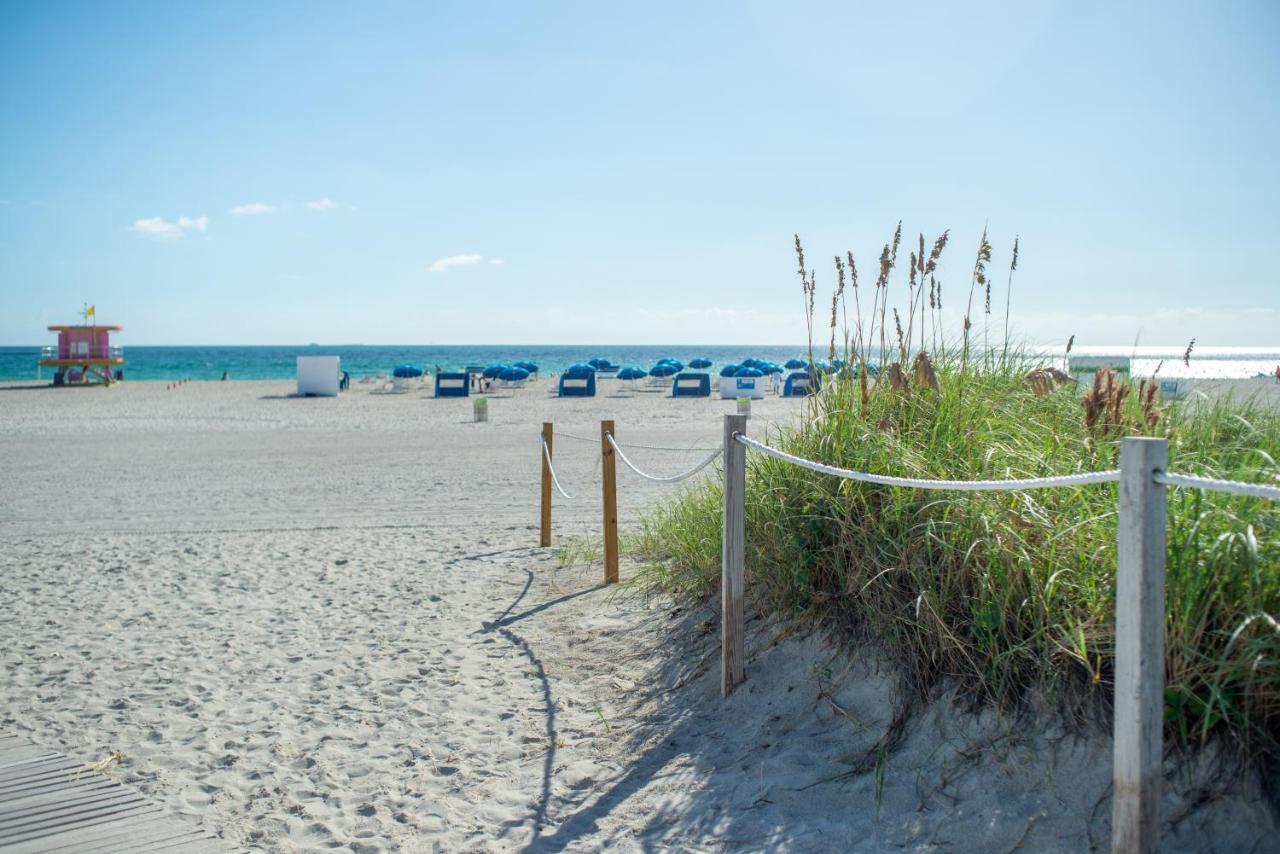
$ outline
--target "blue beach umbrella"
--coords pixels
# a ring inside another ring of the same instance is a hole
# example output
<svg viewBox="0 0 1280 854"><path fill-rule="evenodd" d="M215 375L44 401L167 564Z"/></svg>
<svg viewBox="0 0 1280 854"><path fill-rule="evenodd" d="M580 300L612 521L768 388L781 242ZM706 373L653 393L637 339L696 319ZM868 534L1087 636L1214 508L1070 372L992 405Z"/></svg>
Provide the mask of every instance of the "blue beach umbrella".
<svg viewBox="0 0 1280 854"><path fill-rule="evenodd" d="M629 366L621 369L617 375L618 379L631 381L645 378L648 374L644 369L633 366Z"/></svg>
<svg viewBox="0 0 1280 854"><path fill-rule="evenodd" d="M498 378L503 371L508 370L511 366L504 364L493 363L485 367L482 372L482 376L487 379L491 379Z"/></svg>
<svg viewBox="0 0 1280 854"><path fill-rule="evenodd" d="M793 358L785 361L784 368L787 370L803 370L808 364L804 361L797 358Z"/></svg>
<svg viewBox="0 0 1280 854"><path fill-rule="evenodd" d="M596 369L611 368L613 367L611 363L607 358L597 357L588 360L587 364Z"/></svg>
<svg viewBox="0 0 1280 854"><path fill-rule="evenodd" d="M668 365L674 367L677 372L684 371L684 363L672 358L665 358L660 360L657 364Z"/></svg>
<svg viewBox="0 0 1280 854"><path fill-rule="evenodd" d="M760 360L753 358L746 358L740 361L740 365L743 367L749 367L754 368L758 366Z"/></svg>
<svg viewBox="0 0 1280 854"><path fill-rule="evenodd" d="M756 367L748 366L742 366L732 375L735 377L756 377L756 378L764 376L764 373Z"/></svg>
<svg viewBox="0 0 1280 854"><path fill-rule="evenodd" d="M564 376L572 378L580 378L590 374L596 373L596 367L588 363L576 363L569 366L564 372Z"/></svg>
<svg viewBox="0 0 1280 854"><path fill-rule="evenodd" d="M681 371L674 364L667 362L660 362L648 371L648 375L655 377L664 377L671 376Z"/></svg>
<svg viewBox="0 0 1280 854"><path fill-rule="evenodd" d="M530 374L538 372L538 367L536 364L529 361L518 361L513 363L513 367L522 369L530 373Z"/></svg>
<svg viewBox="0 0 1280 854"><path fill-rule="evenodd" d="M697 357L689 361L688 366L694 369L706 369L712 367L712 362L708 359L704 357Z"/></svg>
<svg viewBox="0 0 1280 854"><path fill-rule="evenodd" d="M741 364L727 364L719 372L720 377L731 377L735 375L737 371L743 367Z"/></svg>
<svg viewBox="0 0 1280 854"><path fill-rule="evenodd" d="M530 375L529 371L519 367L512 366L507 368L498 374L498 378L504 381L515 382L527 380Z"/></svg>
<svg viewBox="0 0 1280 854"><path fill-rule="evenodd" d="M407 364L403 364L393 368L393 376L397 378L414 378L423 376L423 370L415 366Z"/></svg>
<svg viewBox="0 0 1280 854"><path fill-rule="evenodd" d="M783 367L771 361L766 361L768 362L757 363L756 368L766 374L779 374L784 372Z"/></svg>

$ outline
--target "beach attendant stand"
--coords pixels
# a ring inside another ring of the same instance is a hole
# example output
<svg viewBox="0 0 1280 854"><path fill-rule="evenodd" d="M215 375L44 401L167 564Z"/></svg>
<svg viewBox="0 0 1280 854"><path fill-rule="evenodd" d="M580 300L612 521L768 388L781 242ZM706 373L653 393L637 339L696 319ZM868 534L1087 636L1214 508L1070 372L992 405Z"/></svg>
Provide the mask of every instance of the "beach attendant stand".
<svg viewBox="0 0 1280 854"><path fill-rule="evenodd" d="M343 382L343 373L340 367L340 356L296 356L297 368L297 395L302 396L338 396Z"/></svg>
<svg viewBox="0 0 1280 854"><path fill-rule="evenodd" d="M744 369L735 376L721 376L720 381L720 393L722 399L736 399L744 397L755 399L764 399L768 381L761 372L753 369Z"/></svg>
<svg viewBox="0 0 1280 854"><path fill-rule="evenodd" d="M438 373L435 378L435 397L468 397L470 390L470 374L466 372L452 372L448 373Z"/></svg>
<svg viewBox="0 0 1280 854"><path fill-rule="evenodd" d="M110 333L122 331L122 327L117 325L96 325L95 306L87 306L82 313L87 325L69 326L48 326L49 331L58 333L57 347L44 347L38 364L38 368L49 367L55 368L53 382L54 386L74 383L108 385L123 378L121 367L125 365L122 347L110 345Z"/></svg>
<svg viewBox="0 0 1280 854"><path fill-rule="evenodd" d="M710 375L706 373L685 372L675 375L672 388L672 397L711 397Z"/></svg>

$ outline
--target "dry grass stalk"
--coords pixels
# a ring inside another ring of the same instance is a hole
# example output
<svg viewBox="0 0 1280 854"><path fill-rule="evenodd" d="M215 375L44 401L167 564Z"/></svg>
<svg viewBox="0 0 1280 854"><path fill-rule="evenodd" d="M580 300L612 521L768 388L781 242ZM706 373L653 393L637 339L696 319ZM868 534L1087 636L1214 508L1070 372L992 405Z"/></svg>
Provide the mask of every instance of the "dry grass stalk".
<svg viewBox="0 0 1280 854"><path fill-rule="evenodd" d="M1027 383L1038 397L1045 397L1057 386L1070 384L1076 382L1073 378L1058 369L1050 367L1029 370L1024 378Z"/></svg>
<svg viewBox="0 0 1280 854"><path fill-rule="evenodd" d="M900 363L896 362L887 367L883 372L885 379L887 379L893 389L899 391L909 391L909 383Z"/></svg>
<svg viewBox="0 0 1280 854"><path fill-rule="evenodd" d="M1193 337L1190 341L1183 355L1183 361L1185 366L1189 366L1189 360L1195 345L1196 339Z"/></svg>
<svg viewBox="0 0 1280 854"><path fill-rule="evenodd" d="M921 351L916 356L913 363L913 373L916 386L922 388L926 387L936 391L940 391L939 379L931 358L927 352Z"/></svg>

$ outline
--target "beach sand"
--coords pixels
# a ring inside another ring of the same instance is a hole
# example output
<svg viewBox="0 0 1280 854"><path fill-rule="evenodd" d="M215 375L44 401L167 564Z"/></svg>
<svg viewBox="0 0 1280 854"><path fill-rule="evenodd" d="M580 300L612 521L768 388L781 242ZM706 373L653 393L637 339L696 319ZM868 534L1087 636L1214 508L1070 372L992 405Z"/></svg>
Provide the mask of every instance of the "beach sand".
<svg viewBox="0 0 1280 854"><path fill-rule="evenodd" d="M890 751L876 749L892 718L894 681L869 653L852 658L770 619L750 619L748 681L727 702L720 699L715 610L686 610L602 582L599 563L562 566L556 549L537 549L539 424L555 421L557 470L572 500L555 499L557 545L599 534L598 421L613 417L621 442L714 448L734 402L658 396L559 401L537 386L490 400L489 423L471 423L471 401L370 393L360 385L338 398L294 399L290 382L129 383L109 389L0 389L0 473L6 492L0 523L1 728L91 762L119 749L128 757L111 772L184 817L251 849L290 851L343 847L353 850L821 850L1074 851L1107 846L1111 747L1105 736L959 709L943 696L911 719ZM1225 766L1207 752L1166 795L1166 850L1273 850L1278 827L1251 777L1218 796ZM624 528L672 490L619 469L619 511ZM634 462L662 475L681 471L706 454L627 449ZM753 403L752 434L790 420L803 403L772 398Z"/></svg>

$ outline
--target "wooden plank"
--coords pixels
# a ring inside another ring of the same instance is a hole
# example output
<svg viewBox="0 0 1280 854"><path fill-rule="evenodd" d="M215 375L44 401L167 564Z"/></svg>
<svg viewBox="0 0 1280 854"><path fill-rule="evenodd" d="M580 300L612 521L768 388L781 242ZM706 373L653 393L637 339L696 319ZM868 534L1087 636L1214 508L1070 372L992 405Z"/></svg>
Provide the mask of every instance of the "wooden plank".
<svg viewBox="0 0 1280 854"><path fill-rule="evenodd" d="M745 447L734 439L735 434L746 435L747 415L726 415L724 419L723 446L724 481L723 486L722 575L722 696L727 697L745 678L744 594L745 586L744 552L745 538L744 526L745 508Z"/></svg>
<svg viewBox="0 0 1280 854"><path fill-rule="evenodd" d="M8 733L0 736L0 847L8 854L60 851L142 852L149 851L201 852L234 850L230 845L190 823L168 814L165 809L140 793L68 757L39 748Z"/></svg>
<svg viewBox="0 0 1280 854"><path fill-rule="evenodd" d="M618 556L616 482L616 459L614 450L608 440L609 435L616 438L614 421L610 420L601 421L602 462L603 530L604 546L605 584L617 583L619 579Z"/></svg>
<svg viewBox="0 0 1280 854"><path fill-rule="evenodd" d="M551 545L552 506L552 484L550 466L550 461L553 457L553 447L554 441L553 426L552 422L544 422L542 426L542 440L545 445L545 451L540 452L541 462L541 521L540 544L543 548Z"/></svg>
<svg viewBox="0 0 1280 854"><path fill-rule="evenodd" d="M1116 596L1116 657L1114 694L1112 851L1121 854L1156 854L1159 838L1159 806L1162 775L1165 602L1166 486L1154 482L1154 473L1165 469L1169 458L1166 439L1127 436L1121 441Z"/></svg>

